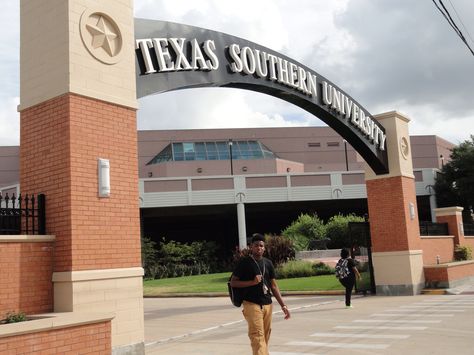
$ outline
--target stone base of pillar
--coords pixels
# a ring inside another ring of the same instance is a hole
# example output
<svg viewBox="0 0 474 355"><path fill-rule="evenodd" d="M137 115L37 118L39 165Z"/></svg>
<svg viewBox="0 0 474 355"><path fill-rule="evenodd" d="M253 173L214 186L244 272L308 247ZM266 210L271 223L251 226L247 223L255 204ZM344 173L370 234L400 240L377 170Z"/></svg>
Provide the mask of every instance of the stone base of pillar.
<svg viewBox="0 0 474 355"><path fill-rule="evenodd" d="M377 295L398 296L420 294L424 286L423 262L422 255L422 250L406 250L408 251L385 252L372 252L372 259L373 262Z"/></svg>
<svg viewBox="0 0 474 355"><path fill-rule="evenodd" d="M99 313L109 312L115 315L112 321L112 328L111 337L113 354L144 354L144 324L143 301L143 269L140 267L130 268L93 270L62 272L53 273L54 293L54 312Z"/></svg>

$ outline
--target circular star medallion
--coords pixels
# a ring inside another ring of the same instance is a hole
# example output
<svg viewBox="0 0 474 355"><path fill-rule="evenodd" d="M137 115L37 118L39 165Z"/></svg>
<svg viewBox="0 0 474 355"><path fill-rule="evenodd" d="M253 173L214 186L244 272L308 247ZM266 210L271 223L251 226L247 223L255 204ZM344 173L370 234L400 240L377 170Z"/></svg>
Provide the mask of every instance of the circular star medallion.
<svg viewBox="0 0 474 355"><path fill-rule="evenodd" d="M402 156L405 160L407 160L409 155L409 147L407 139L404 137L402 137L400 141L400 149Z"/></svg>
<svg viewBox="0 0 474 355"><path fill-rule="evenodd" d="M95 12L87 10L81 15L80 24L80 32L83 43L91 55L100 61L107 64L115 64L120 60L122 49L122 37L120 29L117 23L109 16L102 12Z"/></svg>

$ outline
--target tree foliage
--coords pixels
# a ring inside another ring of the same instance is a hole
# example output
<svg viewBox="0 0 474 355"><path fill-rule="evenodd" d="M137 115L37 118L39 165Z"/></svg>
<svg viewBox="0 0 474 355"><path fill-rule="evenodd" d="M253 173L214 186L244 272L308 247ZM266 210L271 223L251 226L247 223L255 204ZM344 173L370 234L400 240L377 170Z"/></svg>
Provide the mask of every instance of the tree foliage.
<svg viewBox="0 0 474 355"><path fill-rule="evenodd" d="M351 241L351 237L349 229L349 222L363 222L364 218L353 214L345 215L338 214L330 218L326 226L326 235L329 240L328 247L333 249L342 248L346 248L352 245Z"/></svg>
<svg viewBox="0 0 474 355"><path fill-rule="evenodd" d="M351 240L356 244L361 245L363 242L360 235L350 235L349 226L349 222L365 222L364 218L354 214L344 215L339 214L330 218L326 224L315 215L301 214L298 219L292 222L282 233L283 236L291 240L296 251L308 250L312 249L311 245L326 245L330 248L342 248L351 246ZM317 249L325 249L325 247L318 246ZM323 241L323 243L313 243L316 241Z"/></svg>
<svg viewBox="0 0 474 355"><path fill-rule="evenodd" d="M435 187L437 203L439 207L444 207L459 206L464 207L463 215L464 221L472 223L471 210L474 205L474 137L472 134L470 139L463 142L458 146L453 148L450 161L444 165L441 171L436 178Z"/></svg>
<svg viewBox="0 0 474 355"><path fill-rule="evenodd" d="M326 231L325 230L325 226L323 222L317 215L301 214L292 224L282 231L282 235L287 238L291 240L296 251L307 250L309 245L310 241L315 240L320 240L325 238Z"/></svg>

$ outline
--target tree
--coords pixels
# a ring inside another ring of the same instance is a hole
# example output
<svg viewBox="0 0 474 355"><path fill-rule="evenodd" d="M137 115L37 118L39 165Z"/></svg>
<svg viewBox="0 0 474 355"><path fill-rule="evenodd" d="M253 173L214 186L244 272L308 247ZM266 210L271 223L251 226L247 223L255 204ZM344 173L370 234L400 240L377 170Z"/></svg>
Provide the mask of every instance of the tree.
<svg viewBox="0 0 474 355"><path fill-rule="evenodd" d="M349 222L364 222L364 218L353 214L345 215L338 214L330 218L326 226L326 234L330 241L327 245L331 248L337 249L342 248L347 248L352 246L351 237L357 237L350 235L349 226Z"/></svg>
<svg viewBox="0 0 474 355"><path fill-rule="evenodd" d="M307 214L301 214L298 219L292 222L292 224L282 231L282 235L290 239L293 243L293 245L296 251L307 250L309 245L310 241L315 240L320 240L325 238L325 226L323 222L319 218L316 214L312 216Z"/></svg>
<svg viewBox="0 0 474 355"><path fill-rule="evenodd" d="M474 135L471 135L470 139L463 142L458 146L453 148L450 161L444 165L441 171L438 175L435 182L435 187L437 203L439 207L463 206L463 218L465 222L472 222L471 210L474 205Z"/></svg>

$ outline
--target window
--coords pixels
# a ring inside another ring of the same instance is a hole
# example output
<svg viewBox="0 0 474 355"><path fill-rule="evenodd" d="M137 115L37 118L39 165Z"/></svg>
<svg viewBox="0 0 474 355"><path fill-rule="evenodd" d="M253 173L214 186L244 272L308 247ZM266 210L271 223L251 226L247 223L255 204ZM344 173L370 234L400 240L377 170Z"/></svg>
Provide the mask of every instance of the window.
<svg viewBox="0 0 474 355"><path fill-rule="evenodd" d="M230 159L230 150L229 141L208 141L206 142L183 142L173 143L167 146L150 161L147 165L170 161L182 161L205 160L226 160ZM238 160L274 158L278 157L268 148L256 140L240 140L238 141L233 141L232 150L232 158Z"/></svg>
<svg viewBox="0 0 474 355"><path fill-rule="evenodd" d="M321 143L319 142L310 142L309 144L308 142L308 147L321 147Z"/></svg>
<svg viewBox="0 0 474 355"><path fill-rule="evenodd" d="M341 144L338 142L327 142L327 146L330 147L337 147Z"/></svg>

